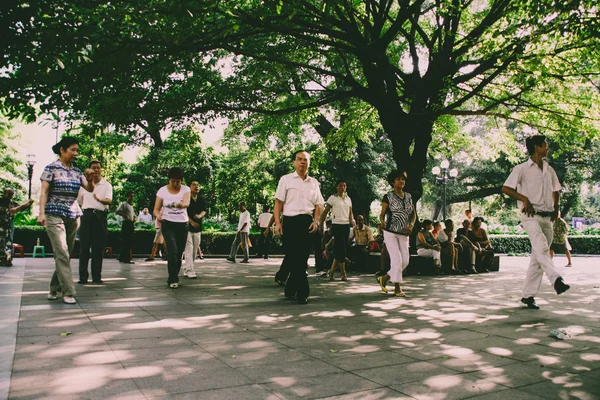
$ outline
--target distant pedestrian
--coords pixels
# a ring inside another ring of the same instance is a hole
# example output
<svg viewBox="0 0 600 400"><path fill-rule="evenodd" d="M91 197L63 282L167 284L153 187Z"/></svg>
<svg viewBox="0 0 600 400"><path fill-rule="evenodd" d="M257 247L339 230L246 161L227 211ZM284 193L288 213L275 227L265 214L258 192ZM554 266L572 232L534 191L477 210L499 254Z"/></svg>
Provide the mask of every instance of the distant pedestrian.
<svg viewBox="0 0 600 400"><path fill-rule="evenodd" d="M267 210L259 215L258 220L258 224L261 231L258 241L258 257L262 256L265 260L269 258L270 247L272 238L272 232L270 228L269 229L269 224L273 215L269 207Z"/></svg>
<svg viewBox="0 0 600 400"><path fill-rule="evenodd" d="M275 207L274 211L275 233L279 236L283 235L283 241L285 252L285 262L290 273L285 289L285 296L291 299L296 298L299 304L307 304L309 295L309 286L306 273L307 263L315 240L311 238L311 234L318 232L320 218L324 202L318 181L307 174L310 164L310 154L304 150L294 152L293 159L295 171L280 178L275 196ZM280 219L283 212L283 221Z"/></svg>
<svg viewBox="0 0 600 400"><path fill-rule="evenodd" d="M343 180L339 180L336 184L336 194L330 196L326 202L324 210L320 218L320 226L322 232L324 222L331 210L332 222L331 230L332 234L335 239L334 252L334 260L329 273L329 279L334 281L334 275L338 266L340 268L342 281L347 281L346 266L346 261L350 232L350 228L355 225L352 209L352 202L346 191L347 189L347 183Z"/></svg>
<svg viewBox="0 0 600 400"><path fill-rule="evenodd" d="M56 300L59 292L63 293L63 301L68 304L75 304L75 291L70 263L70 255L73 249L79 223L79 219L83 214L77 202L80 186L91 193L94 189L93 177L94 172L88 168L84 175L74 164L78 157L79 145L78 140L72 137L66 136L52 147L53 152L59 156L58 160L46 166L41 176L41 190L39 204L39 215L37 221L39 225L45 226L53 251L55 263L55 270L50 281L50 290L47 296L48 300Z"/></svg>
<svg viewBox="0 0 600 400"><path fill-rule="evenodd" d="M127 264L134 264L132 257L132 249L135 230L134 224L135 220L135 214L133 206L134 194L132 191L126 192L126 200L122 202L115 213L123 218L121 228L121 248L119 254L119 262Z"/></svg>
<svg viewBox="0 0 600 400"><path fill-rule="evenodd" d="M380 227L383 231L385 246L389 255L390 261L390 269L385 275L377 277L383 293L387 293L386 284L388 280L395 284L395 297L406 297L399 284L403 281L402 271L408 266L410 260L409 247L409 237L415 222L416 216L410 193L404 192L407 176L405 171L397 170L391 172L388 176L388 183L394 188L382 198L382 209L380 215Z"/></svg>
<svg viewBox="0 0 600 400"><path fill-rule="evenodd" d="M188 216L186 210L190 203L190 187L181 184L184 175L182 168L174 167L169 169L168 174L169 184L158 189L154 210L154 215L156 219L161 225L161 229L168 251L168 259L167 263L168 269L168 278L167 282L170 288L176 289L180 286L179 275L182 262L182 257L187 239L188 229Z"/></svg>
<svg viewBox="0 0 600 400"><path fill-rule="evenodd" d="M561 216L559 211L558 217L553 224L553 238L552 243L550 249L550 256L553 257L555 253L563 253L566 255L568 262L564 267L572 267L571 250L570 244L568 240L568 235L569 227L567 223Z"/></svg>
<svg viewBox="0 0 600 400"><path fill-rule="evenodd" d="M148 224L152 224L153 223L153 219L151 214L149 212L148 208L146 207L144 208L143 208L142 212L139 213L138 218L137 217L138 222L143 222Z"/></svg>
<svg viewBox="0 0 600 400"><path fill-rule="evenodd" d="M518 200L518 206L521 210L521 224L529 236L532 249L530 262L525 279L521 301L531 309L539 309L535 301L535 297L539 289L543 275L546 275L558 295L568 290L570 286L565 283L556 268L549 252L553 234L553 221L558 218L560 191L562 187L554 170L545 160L548 153L548 145L546 137L542 135L536 135L526 139L526 145L530 158L525 162L515 167L502 187L502 192Z"/></svg>
<svg viewBox="0 0 600 400"><path fill-rule="evenodd" d="M229 256L227 259L228 261L235 262L237 252L241 244L243 255L242 263L249 263L249 251L248 244L251 221L250 215L246 208L246 203L242 201L238 205L240 212L239 220L235 237L231 247Z"/></svg>
<svg viewBox="0 0 600 400"><path fill-rule="evenodd" d="M0 199L0 252L1 256L0 261L0 266L12 267L13 251L14 224L13 219L14 215L18 212L28 208L33 204L33 200L31 199L20 205L12 200L14 195L14 190L11 188L4 188L3 195Z"/></svg>
<svg viewBox="0 0 600 400"><path fill-rule="evenodd" d="M93 284L102 284L102 274L103 252L108 237L107 216L108 208L112 201L113 194L112 185L105 180L102 176L102 164L98 161L91 161L88 166L93 172L94 192L89 192L81 187L79 193L78 200L83 210L83 215L81 219L81 225L79 229L80 248L79 267L79 284L87 284L89 276L88 265L90 257L90 246L91 248L91 271Z"/></svg>
<svg viewBox="0 0 600 400"><path fill-rule="evenodd" d="M185 258L185 265L183 266L184 276L194 280L197 276L194 266L195 258L201 242L202 220L206 213L206 205L204 200L200 194L200 187L198 181L192 181L190 184L190 204L187 209L188 221L188 232L186 244L184 252Z"/></svg>

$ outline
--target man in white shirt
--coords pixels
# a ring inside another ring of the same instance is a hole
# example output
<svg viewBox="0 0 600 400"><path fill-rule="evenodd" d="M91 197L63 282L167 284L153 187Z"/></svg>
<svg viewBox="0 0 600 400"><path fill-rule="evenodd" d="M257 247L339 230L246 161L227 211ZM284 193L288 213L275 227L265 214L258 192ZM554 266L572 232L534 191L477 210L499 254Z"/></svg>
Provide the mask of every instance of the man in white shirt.
<svg viewBox="0 0 600 400"><path fill-rule="evenodd" d="M134 264L131 253L135 229L134 227L135 215L133 207L134 193L130 190L126 195L126 201L122 202L115 213L123 218L121 229L121 248L119 254L119 260L121 263Z"/></svg>
<svg viewBox="0 0 600 400"><path fill-rule="evenodd" d="M258 218L258 224L261 231L261 235L259 236L258 245L259 252L258 257L263 256L264 260L269 258L270 242L271 244L272 235L269 224L273 215L270 211L270 208L267 208L266 212L261 213Z"/></svg>
<svg viewBox="0 0 600 400"><path fill-rule="evenodd" d="M292 155L295 171L280 178L275 196L275 208L274 212L275 232L279 236L283 235L283 242L285 253L284 263L291 273L287 281L285 291L285 296L291 299L296 298L299 304L308 304L309 286L306 273L307 262L313 245L311 235L317 232L319 228L319 222L324 203L319 184L317 180L307 175L310 164L310 154L304 150L299 150ZM283 212L283 222L280 217Z"/></svg>
<svg viewBox="0 0 600 400"><path fill-rule="evenodd" d="M237 252L240 242L242 245L242 249L244 257L241 263L249 263L249 256L248 241L250 229L251 221L249 212L247 211L245 202L239 202L239 208L241 212L239 219L236 236L232 244L229 257L227 259L228 261L235 262Z"/></svg>
<svg viewBox="0 0 600 400"><path fill-rule="evenodd" d="M544 160L548 153L548 144L545 136L538 135L527 138L526 144L530 159L523 163L516 166L504 184L502 192L518 200L518 206L521 210L521 224L529 236L532 247L532 251L523 289L521 302L531 309L539 309L534 298L539 289L544 272L558 295L570 289L558 272L549 253L549 249L553 235L553 221L557 218L559 209L559 192L562 188L554 169Z"/></svg>
<svg viewBox="0 0 600 400"><path fill-rule="evenodd" d="M102 178L102 164L98 161L91 161L88 166L94 173L92 177L94 184L94 190L90 192L82 188L79 190L78 201L83 211L79 232L80 246L79 269L79 284L87 284L89 276L88 266L88 262L90 258L90 246L91 248L91 271L93 284L99 284L103 283L101 277L104 247L106 243L108 233L107 226L107 215L108 207L112 202L113 193L112 185Z"/></svg>
<svg viewBox="0 0 600 400"><path fill-rule="evenodd" d="M153 219L151 214L150 214L148 209L146 206L138 216L138 221L146 223L151 224L153 223Z"/></svg>

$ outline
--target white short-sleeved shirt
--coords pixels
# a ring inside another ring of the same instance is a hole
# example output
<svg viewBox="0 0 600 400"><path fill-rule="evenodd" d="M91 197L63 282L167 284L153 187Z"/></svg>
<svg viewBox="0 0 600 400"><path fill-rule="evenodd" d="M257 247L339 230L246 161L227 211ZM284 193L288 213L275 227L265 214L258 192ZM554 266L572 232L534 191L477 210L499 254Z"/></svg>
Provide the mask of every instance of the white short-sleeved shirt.
<svg viewBox="0 0 600 400"><path fill-rule="evenodd" d="M240 215L238 224L237 231L242 232L249 233L251 224L251 220L249 211L245 210ZM243 230L242 227L245 223L246 225Z"/></svg>
<svg viewBox="0 0 600 400"><path fill-rule="evenodd" d="M514 189L519 193L527 197L532 205L535 211L552 212L554 208L553 192L560 191L562 187L554 170L544 159L543 164L543 169L540 169L534 161L530 158L529 160L516 166L511 173L503 185ZM518 206L521 210L523 206L521 201L518 201Z"/></svg>
<svg viewBox="0 0 600 400"><path fill-rule="evenodd" d="M101 199L105 199L107 198L112 200L113 196L113 192L112 185L105 180L106 179L101 179L95 186L93 192L89 192L81 187L79 191L78 202L80 203L83 210L90 209L94 209L104 211L108 210L109 206L104 204L103 204L94 198L94 194Z"/></svg>
<svg viewBox="0 0 600 400"><path fill-rule="evenodd" d="M314 210L315 206L324 204L324 200L321 193L319 184L317 180L309 176L304 181L295 171L280 178L276 192L275 198L284 203L283 216L312 215Z"/></svg>
<svg viewBox="0 0 600 400"><path fill-rule="evenodd" d="M437 240L441 243L448 242L448 241L452 242L454 239L454 232L451 232L451 233L450 237L444 230L440 230L438 233Z"/></svg>
<svg viewBox="0 0 600 400"><path fill-rule="evenodd" d="M267 228L271 219L273 215L273 214L266 212L260 214L258 220L258 224L260 228Z"/></svg>
<svg viewBox="0 0 600 400"><path fill-rule="evenodd" d="M332 224L350 224L350 210L352 207L352 202L349 196L346 195L343 199L336 194L329 197L326 203L330 205L331 209L332 220Z"/></svg>
<svg viewBox="0 0 600 400"><path fill-rule="evenodd" d="M171 222L186 223L188 222L187 210L184 208L177 208L173 207L174 204L181 203L185 194L190 192L190 188L188 186L182 185L178 193L176 194L171 194L168 190L167 186L164 186L159 189L157 193L157 197L160 197L163 201L162 217L163 219Z"/></svg>

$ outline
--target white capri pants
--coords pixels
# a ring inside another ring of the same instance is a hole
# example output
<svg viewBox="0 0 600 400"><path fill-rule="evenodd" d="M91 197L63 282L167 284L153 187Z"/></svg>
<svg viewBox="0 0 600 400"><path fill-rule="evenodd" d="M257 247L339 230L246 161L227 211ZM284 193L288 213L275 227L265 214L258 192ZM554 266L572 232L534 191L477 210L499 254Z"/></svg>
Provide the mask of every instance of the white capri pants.
<svg viewBox="0 0 600 400"><path fill-rule="evenodd" d="M391 283L399 283L403 281L402 272L408 265L410 260L409 247L409 236L398 234L386 231L383 231L385 245L390 257L390 269L388 273Z"/></svg>
<svg viewBox="0 0 600 400"><path fill-rule="evenodd" d="M421 249L417 249L417 255L421 257L432 258L436 260L436 264L439 263L441 255L440 251L438 251L433 249L419 248Z"/></svg>

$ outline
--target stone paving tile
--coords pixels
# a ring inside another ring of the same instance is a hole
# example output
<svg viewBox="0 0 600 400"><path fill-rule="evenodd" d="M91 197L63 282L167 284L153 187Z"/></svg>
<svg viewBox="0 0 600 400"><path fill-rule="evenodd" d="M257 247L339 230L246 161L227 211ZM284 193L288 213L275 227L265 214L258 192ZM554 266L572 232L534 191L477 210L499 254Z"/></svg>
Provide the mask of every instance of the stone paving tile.
<svg viewBox="0 0 600 400"><path fill-rule="evenodd" d="M348 393L340 395L319 398L318 400L403 400L414 399L414 398L398 392L390 388L377 388L377 389Z"/></svg>
<svg viewBox="0 0 600 400"><path fill-rule="evenodd" d="M174 394L164 394L146 398L149 400L196 400L200 399L205 400L213 400L236 399L241 398L245 400L281 400L281 398L271 393L259 385L253 384L255 385L248 385L216 389L205 390L198 392L193 392Z"/></svg>
<svg viewBox="0 0 600 400"><path fill-rule="evenodd" d="M520 390L516 389L512 389L502 390L499 388L498 390L490 393L487 393L473 397L469 397L470 400L504 400L508 399L513 400L541 400L545 397L540 397L534 394L530 393Z"/></svg>
<svg viewBox="0 0 600 400"><path fill-rule="evenodd" d="M403 385L407 383L421 381L427 378L455 375L459 373L451 369L439 366L430 362L418 361L396 365L389 367L380 367L353 371L353 373L385 386L399 385Z"/></svg>
<svg viewBox="0 0 600 400"><path fill-rule="evenodd" d="M260 385L262 386L277 396L283 399L311 399L324 398L328 397L378 388L378 384L350 373L341 373L337 374L331 374L325 377L314 377L297 379L292 377L273 378L272 383Z"/></svg>
<svg viewBox="0 0 600 400"><path fill-rule="evenodd" d="M45 300L52 260L25 259L21 307L10 398L166 398L199 399L246 397L250 399L325 398L372 400L415 397L431 399L476 398L535 398L531 393L562 393L559 397L597 398L599 392L600 314L600 282L591 271L595 261L578 258L585 266L564 272L573 289L558 298L545 282L539 295L540 312L527 311L519 303L519 288L527 258L502 258L502 272L476 276L408 277L403 287L410 297L398 299L381 294L372 275L352 274L349 283L309 277L312 294L306 307L283 299L283 291L273 283L272 275L282 260L256 260L244 267L216 259L204 261L198 281L183 280L185 286L175 291L167 288L165 262L122 265L107 259L103 273L106 284L78 286L78 305L72 306ZM548 336L550 328L568 328L574 337L560 342ZM60 373L75 377L74 384L62 388ZM78 386L80 374L90 374L89 382ZM0 318L0 328L10 323ZM61 338L63 330L73 333Z"/></svg>
<svg viewBox="0 0 600 400"><path fill-rule="evenodd" d="M459 375L435 376L425 380L401 385L393 385L390 387L417 399L427 400L432 399L439 399L450 400L470 398L477 395L488 393L498 392L502 393L507 388L490 381L463 374ZM505 400L510 397L504 397ZM402 371L397 372L402 373Z"/></svg>

